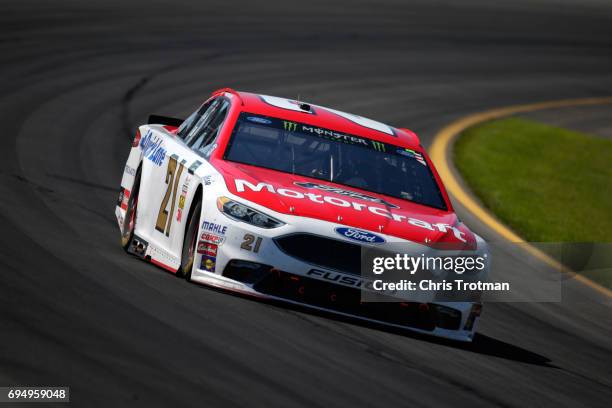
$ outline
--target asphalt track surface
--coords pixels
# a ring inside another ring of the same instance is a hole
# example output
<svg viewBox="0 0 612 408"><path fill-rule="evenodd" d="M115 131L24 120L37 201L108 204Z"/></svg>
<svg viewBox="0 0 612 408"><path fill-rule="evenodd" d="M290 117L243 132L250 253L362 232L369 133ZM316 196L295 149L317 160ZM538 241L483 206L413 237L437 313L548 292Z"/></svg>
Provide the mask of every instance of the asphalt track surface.
<svg viewBox="0 0 612 408"><path fill-rule="evenodd" d="M612 3L603 1L517 1L494 4L489 1L398 1L286 2L275 4L244 0L214 4L198 1L86 1L3 1L0 16L0 116L2 123L0 189L0 385L70 385L73 406L245 406L322 407L399 406L607 406L612 398L611 302L577 282L566 282L563 303L501 303L487 305L475 344L465 346L246 299L186 282L123 253L113 213L123 166L135 127L151 113L186 115L215 88L228 87L303 99L417 130L426 145L441 126L465 114L506 105L564 98L609 95L612 91ZM459 208L459 213L475 231L494 241L495 235ZM523 259L508 259L506 274L520 269Z"/></svg>
<svg viewBox="0 0 612 408"><path fill-rule="evenodd" d="M581 132L587 133L594 136L610 139L612 139L612 104L605 104L601 105L572 107L561 109L542 110L519 115L521 117L537 121L551 125Z"/></svg>

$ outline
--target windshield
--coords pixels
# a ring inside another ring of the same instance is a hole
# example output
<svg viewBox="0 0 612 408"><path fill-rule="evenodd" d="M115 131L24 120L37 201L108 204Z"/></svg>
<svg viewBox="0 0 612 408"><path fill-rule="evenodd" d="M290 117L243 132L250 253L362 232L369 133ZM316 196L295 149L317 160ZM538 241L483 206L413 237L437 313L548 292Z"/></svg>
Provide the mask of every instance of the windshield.
<svg viewBox="0 0 612 408"><path fill-rule="evenodd" d="M247 113L242 113L237 122L224 157L227 160L337 183L446 210L446 206L434 177L422 155L414 150L309 125L275 118Z"/></svg>

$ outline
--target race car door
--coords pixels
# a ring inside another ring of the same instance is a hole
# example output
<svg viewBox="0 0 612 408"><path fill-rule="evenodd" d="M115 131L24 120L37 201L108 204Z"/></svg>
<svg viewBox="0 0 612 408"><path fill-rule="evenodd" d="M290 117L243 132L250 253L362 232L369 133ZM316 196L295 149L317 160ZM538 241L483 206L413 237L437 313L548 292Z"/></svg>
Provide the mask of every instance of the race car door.
<svg viewBox="0 0 612 408"><path fill-rule="evenodd" d="M154 224L151 233L151 239L155 246L163 248L167 254L159 253L173 264L180 262L180 257L187 220L188 212L199 181L194 180L193 170L200 166L210 166L205 158L207 150L218 133L227 115L230 101L223 97L217 97L204 104L200 109L190 116L178 130L177 135L169 134L164 137L168 148L167 156L164 165L156 169L152 178L161 188L156 189L156 196L151 199L151 211L155 211Z"/></svg>

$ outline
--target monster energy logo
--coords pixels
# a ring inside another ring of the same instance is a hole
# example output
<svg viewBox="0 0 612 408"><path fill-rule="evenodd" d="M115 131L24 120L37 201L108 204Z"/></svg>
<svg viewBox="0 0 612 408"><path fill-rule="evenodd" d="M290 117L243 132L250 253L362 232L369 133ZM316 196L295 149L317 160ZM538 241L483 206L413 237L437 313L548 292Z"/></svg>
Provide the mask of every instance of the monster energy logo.
<svg viewBox="0 0 612 408"><path fill-rule="evenodd" d="M284 130L289 131L296 131L297 129L297 123L293 122L285 121L283 121L283 124Z"/></svg>
<svg viewBox="0 0 612 408"><path fill-rule="evenodd" d="M387 151L386 150L385 146L383 143L375 141L372 141L372 144L375 150L383 152Z"/></svg>

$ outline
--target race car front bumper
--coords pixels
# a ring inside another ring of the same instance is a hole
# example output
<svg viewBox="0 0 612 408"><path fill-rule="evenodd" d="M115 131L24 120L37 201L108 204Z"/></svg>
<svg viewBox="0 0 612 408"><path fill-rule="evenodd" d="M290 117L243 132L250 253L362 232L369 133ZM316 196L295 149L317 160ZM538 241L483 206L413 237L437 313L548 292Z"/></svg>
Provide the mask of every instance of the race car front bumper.
<svg viewBox="0 0 612 408"><path fill-rule="evenodd" d="M280 228L264 229L231 219L219 212L204 219L199 236L211 239L210 235L217 236L212 251L210 242L198 243L204 249L196 255L195 264L191 279L196 282L263 298L282 301L363 320L461 341L472 341L481 309L480 304L471 302L403 302L393 298L388 302L363 302L361 295L362 284L359 266L360 246L310 231L333 231L338 225L316 220L295 217Z"/></svg>

